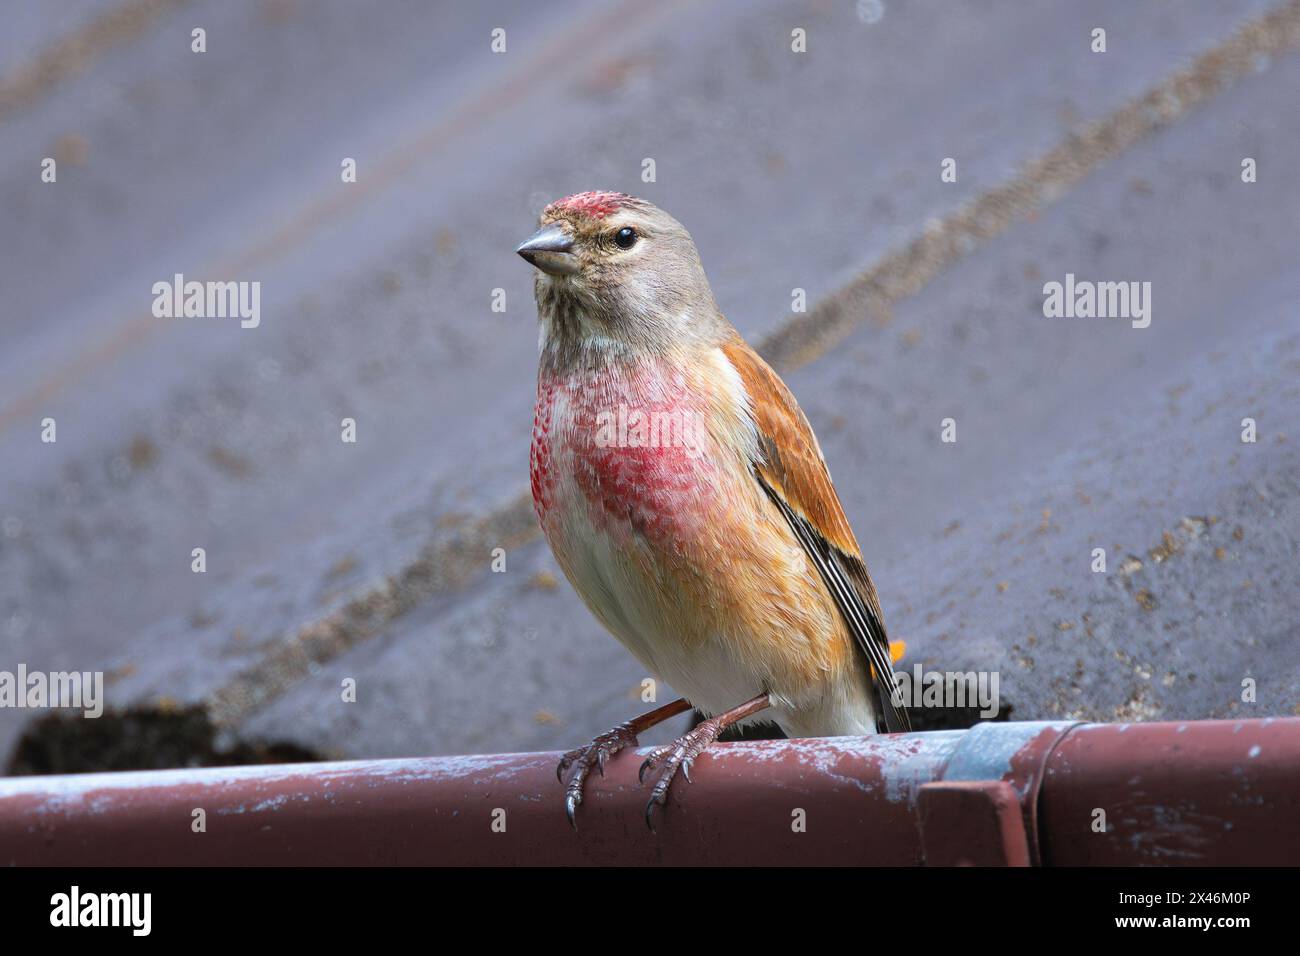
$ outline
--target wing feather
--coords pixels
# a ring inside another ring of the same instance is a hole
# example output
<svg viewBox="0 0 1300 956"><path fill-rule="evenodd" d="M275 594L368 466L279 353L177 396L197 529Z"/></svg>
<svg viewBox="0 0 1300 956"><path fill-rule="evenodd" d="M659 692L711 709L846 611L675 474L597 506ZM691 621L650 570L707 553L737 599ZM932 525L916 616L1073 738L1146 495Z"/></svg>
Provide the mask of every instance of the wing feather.
<svg viewBox="0 0 1300 956"><path fill-rule="evenodd" d="M911 730L906 710L896 699L890 648L876 591L833 485L812 429L786 386L762 358L737 336L722 348L746 387L759 439L760 459L751 463L756 478L789 524L801 546L820 573L851 633L869 662L868 674L886 729L891 732Z"/></svg>

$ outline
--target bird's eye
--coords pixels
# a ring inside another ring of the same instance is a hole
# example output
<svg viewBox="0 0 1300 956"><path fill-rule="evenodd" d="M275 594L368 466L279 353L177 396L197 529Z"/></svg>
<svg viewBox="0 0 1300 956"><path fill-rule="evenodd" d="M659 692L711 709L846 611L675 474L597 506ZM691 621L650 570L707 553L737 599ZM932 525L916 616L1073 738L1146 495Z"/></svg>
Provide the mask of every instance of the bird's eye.
<svg viewBox="0 0 1300 956"><path fill-rule="evenodd" d="M638 238L635 230L630 227L623 227L617 231L614 238L616 245L623 249L629 249L634 245Z"/></svg>

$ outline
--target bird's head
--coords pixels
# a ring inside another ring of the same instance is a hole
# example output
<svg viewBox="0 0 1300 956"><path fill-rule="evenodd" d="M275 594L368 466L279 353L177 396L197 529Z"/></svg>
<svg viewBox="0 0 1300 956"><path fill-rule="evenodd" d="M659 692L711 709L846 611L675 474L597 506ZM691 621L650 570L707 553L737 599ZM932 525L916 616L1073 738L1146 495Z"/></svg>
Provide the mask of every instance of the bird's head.
<svg viewBox="0 0 1300 956"><path fill-rule="evenodd" d="M660 350L687 337L711 331L718 313L694 244L687 230L671 216L647 201L616 192L584 192L553 202L542 211L539 230L515 250L537 269L536 292L544 336L579 346L600 343L628 349Z"/></svg>

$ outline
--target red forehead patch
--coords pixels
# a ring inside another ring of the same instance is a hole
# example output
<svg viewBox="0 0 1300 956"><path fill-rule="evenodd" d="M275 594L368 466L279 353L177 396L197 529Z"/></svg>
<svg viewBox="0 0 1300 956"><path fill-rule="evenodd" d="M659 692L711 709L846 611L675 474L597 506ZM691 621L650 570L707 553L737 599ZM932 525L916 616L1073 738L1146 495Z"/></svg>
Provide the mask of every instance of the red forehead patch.
<svg viewBox="0 0 1300 956"><path fill-rule="evenodd" d="M554 202L548 207L548 211L568 211L599 219L608 215L625 205L631 197L624 193L601 191L590 191L572 195Z"/></svg>

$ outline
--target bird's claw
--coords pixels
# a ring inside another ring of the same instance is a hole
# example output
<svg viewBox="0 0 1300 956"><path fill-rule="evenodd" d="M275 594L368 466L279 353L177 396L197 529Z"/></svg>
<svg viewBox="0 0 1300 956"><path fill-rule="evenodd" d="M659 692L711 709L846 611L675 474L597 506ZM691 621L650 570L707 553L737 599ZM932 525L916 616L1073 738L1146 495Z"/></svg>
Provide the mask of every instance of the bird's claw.
<svg viewBox="0 0 1300 956"><path fill-rule="evenodd" d="M644 761L639 772L639 781L644 782L646 771L662 768L654 784L645 809L645 817L648 828L653 832L655 807L665 807L668 791L679 769L688 783L692 782L691 771L694 761L717 737L723 726L715 720L709 719L702 722L695 728L672 743L655 748Z"/></svg>
<svg viewBox="0 0 1300 956"><path fill-rule="evenodd" d="M638 746L637 736L630 723L626 723L595 737L589 745L570 751L563 755L557 766L557 780L564 783L564 774L572 767L576 767L566 787L565 812L570 824L576 829L576 812L583 800L583 790L585 781L593 766L604 776L605 765L609 758L626 748Z"/></svg>
<svg viewBox="0 0 1300 956"><path fill-rule="evenodd" d="M570 790L566 793L565 802L565 808L566 816L571 826L576 830L576 811L581 802L582 797L581 790Z"/></svg>

